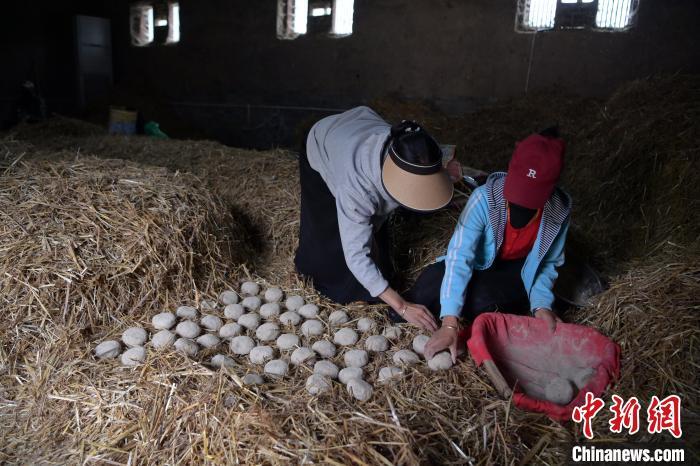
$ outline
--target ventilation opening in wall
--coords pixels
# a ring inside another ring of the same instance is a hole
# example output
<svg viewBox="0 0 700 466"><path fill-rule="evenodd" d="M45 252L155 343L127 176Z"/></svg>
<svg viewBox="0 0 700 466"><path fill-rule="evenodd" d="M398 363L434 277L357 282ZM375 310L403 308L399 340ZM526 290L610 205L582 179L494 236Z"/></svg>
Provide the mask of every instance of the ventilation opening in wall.
<svg viewBox="0 0 700 466"><path fill-rule="evenodd" d="M353 30L354 0L340 0L312 1L310 4L308 0L278 0L277 19L277 38L285 40L291 40L308 33L316 33L320 32L327 33L332 37L337 38L346 37L352 34Z"/></svg>
<svg viewBox="0 0 700 466"><path fill-rule="evenodd" d="M589 29L609 31L624 31L633 26L638 8L639 0L517 0L515 31L527 33L556 29Z"/></svg>
<svg viewBox="0 0 700 466"><path fill-rule="evenodd" d="M154 10L152 6L148 5L137 4L130 7L130 21L131 41L132 45L139 47L147 46L153 43L154 39Z"/></svg>

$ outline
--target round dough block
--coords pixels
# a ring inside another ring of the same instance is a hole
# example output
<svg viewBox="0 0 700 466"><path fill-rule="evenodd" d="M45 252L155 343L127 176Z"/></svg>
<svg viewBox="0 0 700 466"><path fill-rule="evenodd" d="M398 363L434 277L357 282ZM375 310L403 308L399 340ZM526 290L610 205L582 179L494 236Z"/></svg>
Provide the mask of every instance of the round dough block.
<svg viewBox="0 0 700 466"><path fill-rule="evenodd" d="M211 359L211 366L218 368L224 368L222 367L233 368L235 365L235 361L230 357L223 354L215 354Z"/></svg>
<svg viewBox="0 0 700 466"><path fill-rule="evenodd" d="M342 325L350 321L348 314L342 310L337 310L332 312L329 316L328 320L329 324L333 326L337 326Z"/></svg>
<svg viewBox="0 0 700 466"><path fill-rule="evenodd" d="M256 364L263 364L270 360L274 358L274 351L272 347L268 346L256 346L250 351L249 356L251 363Z"/></svg>
<svg viewBox="0 0 700 466"><path fill-rule="evenodd" d="M266 303L261 305L259 313L263 319L269 319L278 316L280 313L280 307L278 303Z"/></svg>
<svg viewBox="0 0 700 466"><path fill-rule="evenodd" d="M566 405L571 402L574 396L574 389L572 384L567 380L560 377L554 377L549 381L545 387L545 398L549 401L561 405Z"/></svg>
<svg viewBox="0 0 700 466"><path fill-rule="evenodd" d="M176 327L175 332L182 337L191 339L195 338L200 335L201 331L199 325L194 322L187 320L180 322Z"/></svg>
<svg viewBox="0 0 700 466"><path fill-rule="evenodd" d="M200 345L205 348L211 348L216 347L220 342L220 338L215 335L211 333L207 333L202 335L195 340Z"/></svg>
<svg viewBox="0 0 700 466"><path fill-rule="evenodd" d="M347 328L343 328L334 333L334 343L338 345L344 346L348 346L353 345L357 342L359 338L357 333L353 329Z"/></svg>
<svg viewBox="0 0 700 466"><path fill-rule="evenodd" d="M357 379L363 379L363 372L362 368L354 367L347 367L339 371L338 378L342 384L347 384L350 380Z"/></svg>
<svg viewBox="0 0 700 466"><path fill-rule="evenodd" d="M583 389L595 374L595 370L592 368L584 368L579 371L574 375L573 380L574 383L579 390Z"/></svg>
<svg viewBox="0 0 700 466"><path fill-rule="evenodd" d="M394 363L399 366L406 365L412 365L416 364L420 362L420 357L415 352L406 349L402 349L393 354L393 359Z"/></svg>
<svg viewBox="0 0 700 466"><path fill-rule="evenodd" d="M283 360L279 359L275 359L266 363L264 367L264 372L270 375L282 377L288 373L288 364Z"/></svg>
<svg viewBox="0 0 700 466"><path fill-rule="evenodd" d="M124 344L128 347L132 347L143 346L147 339L147 333L144 328L136 327L130 327L124 331L121 338Z"/></svg>
<svg viewBox="0 0 700 466"><path fill-rule="evenodd" d="M312 319L304 322L301 327L301 331L303 335L307 337L323 335L324 331L324 327L322 322L318 320Z"/></svg>
<svg viewBox="0 0 700 466"><path fill-rule="evenodd" d="M219 296L219 301L224 305L236 304L239 300L239 298L238 294L234 291L230 290L227 290L222 292Z"/></svg>
<svg viewBox="0 0 700 466"><path fill-rule="evenodd" d="M293 295L288 297L285 303L286 308L291 311L296 311L300 309L305 303L304 298L298 295Z"/></svg>
<svg viewBox="0 0 700 466"><path fill-rule="evenodd" d="M121 363L126 366L137 366L144 362L146 357L146 351L144 347L139 346L135 346L126 350L121 356Z"/></svg>
<svg viewBox="0 0 700 466"><path fill-rule="evenodd" d="M171 347L174 343L176 339L176 335L170 331L165 329L158 332L152 336L151 342L152 346L156 349L165 349Z"/></svg>
<svg viewBox="0 0 700 466"><path fill-rule="evenodd" d="M260 292L260 286L256 283L251 281L247 281L241 284L241 293L244 295L253 296L257 296Z"/></svg>
<svg viewBox="0 0 700 466"><path fill-rule="evenodd" d="M325 340L320 340L315 342L312 346L312 350L313 350L323 358L333 358L336 353L336 348L334 344L329 341Z"/></svg>
<svg viewBox="0 0 700 466"><path fill-rule="evenodd" d="M347 391L355 398L360 401L366 401L372 396L373 390L372 386L368 383L361 379L355 378L348 381L347 386Z"/></svg>
<svg viewBox="0 0 700 466"><path fill-rule="evenodd" d="M306 319L315 319L319 313L319 309L317 305L313 304L305 304L299 308L297 312Z"/></svg>
<svg viewBox="0 0 700 466"><path fill-rule="evenodd" d="M191 357L196 356L199 350L199 346L193 340L186 338L180 338L175 341L174 346L177 350Z"/></svg>
<svg viewBox="0 0 700 466"><path fill-rule="evenodd" d="M237 323L228 323L224 325L219 329L219 337L228 339L241 334L243 330L243 327Z"/></svg>
<svg viewBox="0 0 700 466"><path fill-rule="evenodd" d="M154 315L151 321L154 328L158 330L171 329L175 325L176 321L176 317L173 313L169 312L165 312Z"/></svg>
<svg viewBox="0 0 700 466"><path fill-rule="evenodd" d="M331 382L327 378L320 374L315 373L308 377L305 385L308 393L315 396L330 391L332 388Z"/></svg>
<svg viewBox="0 0 700 466"><path fill-rule="evenodd" d="M176 316L184 319L193 319L197 318L198 314L197 309L191 306L181 306L177 308L176 312Z"/></svg>
<svg viewBox="0 0 700 466"><path fill-rule="evenodd" d="M310 349L306 347L299 347L293 351L291 355L290 360L293 365L300 365L305 364L312 365L315 361L315 353Z"/></svg>
<svg viewBox="0 0 700 466"><path fill-rule="evenodd" d="M378 383L384 383L393 378L397 378L403 375L403 370L397 367L389 366L385 366L387 367L382 367L379 371L377 379Z"/></svg>
<svg viewBox="0 0 700 466"><path fill-rule="evenodd" d="M389 326L384 329L382 333L383 336L390 340L396 340L400 338L402 333L400 327L396 326Z"/></svg>
<svg viewBox="0 0 700 466"><path fill-rule="evenodd" d="M95 356L99 359L106 359L115 358L120 355L121 349L121 342L114 340L107 340L97 345L94 350Z"/></svg>
<svg viewBox="0 0 700 466"><path fill-rule="evenodd" d="M241 304L235 303L227 305L224 309L224 315L226 319L233 320L238 320L245 312L245 310Z"/></svg>
<svg viewBox="0 0 700 466"><path fill-rule="evenodd" d="M294 326L298 325L301 321L301 316L297 312L293 311L288 311L280 315L279 319L282 324Z"/></svg>
<svg viewBox="0 0 700 466"><path fill-rule="evenodd" d="M256 336L259 340L265 342L274 340L279 336L280 332L279 326L275 323L269 322L259 326L256 330Z"/></svg>
<svg viewBox="0 0 700 466"><path fill-rule="evenodd" d="M436 355L428 362L428 366L430 369L435 371L440 370L445 370L451 368L453 364L452 361L452 355L448 352L441 352Z"/></svg>
<svg viewBox="0 0 700 466"><path fill-rule="evenodd" d="M257 311L261 306L262 302L260 298L256 296L249 296L245 298L244 298L241 304L244 308L250 311Z"/></svg>
<svg viewBox="0 0 700 466"><path fill-rule="evenodd" d="M277 338L276 343L280 350L288 350L296 347L300 345L300 340L298 336L290 333L286 333L281 335Z"/></svg>
<svg viewBox="0 0 700 466"><path fill-rule="evenodd" d="M202 300L200 304L200 308L205 311L211 311L216 310L217 306L218 308L218 304L216 301L212 300Z"/></svg>
<svg viewBox="0 0 700 466"><path fill-rule="evenodd" d="M264 296L266 302L271 303L279 303L283 297L283 293L281 289L277 287L271 287L266 290Z"/></svg>
<svg viewBox="0 0 700 466"><path fill-rule="evenodd" d="M243 384L247 386L261 385L264 384L264 380L262 376L258 374L251 373L246 375L245 375L242 380Z"/></svg>
<svg viewBox="0 0 700 466"><path fill-rule="evenodd" d="M249 354L252 349L256 346L254 340L247 336L238 336L231 339L230 343L230 347L231 351L235 354L241 355L245 355Z"/></svg>
<svg viewBox="0 0 700 466"><path fill-rule="evenodd" d="M218 331L223 325L222 319L215 315L204 315L200 320L200 324L206 329L212 331Z"/></svg>
<svg viewBox="0 0 700 466"><path fill-rule="evenodd" d="M381 335L372 335L367 338L365 342L365 349L372 352L386 352L389 346L389 342L387 338Z"/></svg>
<svg viewBox="0 0 700 466"><path fill-rule="evenodd" d="M260 320L261 320L259 315L255 313L248 313L241 316L238 320L238 324L250 330L256 330L260 324Z"/></svg>
<svg viewBox="0 0 700 466"><path fill-rule="evenodd" d="M345 365L348 367L363 367L368 363L369 359L367 351L359 349L354 349L346 352L344 356Z"/></svg>
<svg viewBox="0 0 700 466"><path fill-rule="evenodd" d="M320 360L315 363L313 370L313 372L332 379L336 379L338 377L339 369L333 362L326 360Z"/></svg>
<svg viewBox="0 0 700 466"><path fill-rule="evenodd" d="M359 319L357 323L357 329L361 332L367 332L371 331L376 327L376 323L373 319L366 317Z"/></svg>
<svg viewBox="0 0 700 466"><path fill-rule="evenodd" d="M423 355L425 346L429 340L431 338L425 335L419 334L413 340L412 344L413 350L417 353L421 355Z"/></svg>

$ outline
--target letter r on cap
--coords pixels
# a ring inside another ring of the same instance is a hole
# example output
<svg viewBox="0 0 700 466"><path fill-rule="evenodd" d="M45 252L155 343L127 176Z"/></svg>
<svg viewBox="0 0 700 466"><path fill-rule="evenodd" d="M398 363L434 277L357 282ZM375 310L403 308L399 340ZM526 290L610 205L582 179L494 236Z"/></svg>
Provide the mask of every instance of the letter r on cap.
<svg viewBox="0 0 700 466"><path fill-rule="evenodd" d="M536 171L532 169L529 169L527 176L528 177L535 179L536 177Z"/></svg>

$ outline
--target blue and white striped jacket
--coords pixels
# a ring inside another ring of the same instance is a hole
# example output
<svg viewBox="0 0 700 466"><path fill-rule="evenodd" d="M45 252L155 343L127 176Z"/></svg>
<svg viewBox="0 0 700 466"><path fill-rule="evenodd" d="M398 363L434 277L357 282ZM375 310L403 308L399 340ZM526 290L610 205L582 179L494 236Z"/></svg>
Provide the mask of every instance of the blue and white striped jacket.
<svg viewBox="0 0 700 466"><path fill-rule="evenodd" d="M475 189L461 215L448 247L445 263L446 268L442 283L440 296L441 308L441 316L460 316L464 302L465 292L474 270L484 270L491 266L502 244L506 222L506 201L502 194L506 173L498 172L490 175L484 185ZM570 196L558 187L544 206L538 235L531 251L526 258L521 274L524 285L529 297L531 310L542 308L551 309L554 299L552 290L558 274L556 268L564 264L564 248L569 225L571 202Z"/></svg>

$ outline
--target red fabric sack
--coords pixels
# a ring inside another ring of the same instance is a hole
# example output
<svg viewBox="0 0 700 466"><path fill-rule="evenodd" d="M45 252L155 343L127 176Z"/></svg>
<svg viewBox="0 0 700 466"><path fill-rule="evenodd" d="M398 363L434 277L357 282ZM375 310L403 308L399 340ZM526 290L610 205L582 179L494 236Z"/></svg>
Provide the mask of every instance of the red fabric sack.
<svg viewBox="0 0 700 466"><path fill-rule="evenodd" d="M478 316L471 326L471 331L464 335L471 355L478 367L485 361L493 361L513 391L513 402L518 408L529 411L544 413L553 420L562 421L570 420L574 407L584 405L586 391L599 397L611 383L619 377L620 363L620 346L591 327L559 322L554 333L550 331L546 322L532 317L495 313L486 313ZM572 382L574 389L574 397L567 405L560 405L544 399L544 387L553 377L560 377Z"/></svg>

